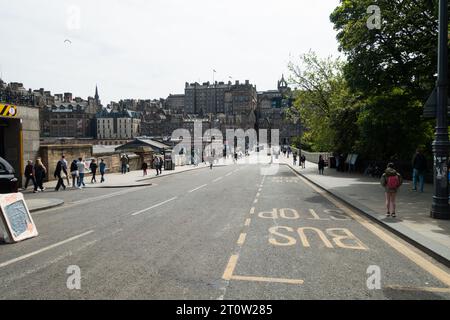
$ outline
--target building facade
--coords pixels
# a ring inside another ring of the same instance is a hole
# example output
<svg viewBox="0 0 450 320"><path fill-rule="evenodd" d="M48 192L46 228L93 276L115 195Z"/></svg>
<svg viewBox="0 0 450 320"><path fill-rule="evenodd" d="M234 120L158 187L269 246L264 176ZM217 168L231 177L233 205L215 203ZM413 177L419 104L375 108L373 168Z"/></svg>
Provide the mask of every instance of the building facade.
<svg viewBox="0 0 450 320"><path fill-rule="evenodd" d="M278 129L280 134L279 139L279 143L282 145L289 145L292 141L294 137L299 137L302 133L302 128L300 118L293 119L289 114L289 110L292 108L294 100L292 92L283 76L278 82L277 85L277 90L271 90L260 92L258 92L257 119L257 125L258 129Z"/></svg>
<svg viewBox="0 0 450 320"><path fill-rule="evenodd" d="M111 140L122 139L131 139L141 135L141 115L139 112L127 110L117 111L108 111L107 109L103 109L102 111L98 113L96 117L97 125L97 138L102 140L106 140L111 139Z"/></svg>

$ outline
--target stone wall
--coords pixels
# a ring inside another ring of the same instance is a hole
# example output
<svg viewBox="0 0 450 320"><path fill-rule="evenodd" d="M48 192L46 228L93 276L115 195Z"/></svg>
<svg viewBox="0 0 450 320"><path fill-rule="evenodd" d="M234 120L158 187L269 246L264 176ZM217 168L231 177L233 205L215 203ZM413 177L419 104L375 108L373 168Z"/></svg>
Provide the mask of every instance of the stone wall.
<svg viewBox="0 0 450 320"><path fill-rule="evenodd" d="M53 174L57 164L63 154L64 154L67 161L69 165L74 159L78 159L80 156L84 159L88 158L92 158L92 145L88 144L78 145L72 145L67 144L63 145L42 145L40 149L40 155L44 164L48 170L48 174L47 176L48 180L54 180Z"/></svg>
<svg viewBox="0 0 450 320"><path fill-rule="evenodd" d="M121 172L121 154L117 153L93 154L93 146L90 144L75 144L73 145L65 144L63 145L42 145L40 149L40 155L44 164L48 170L48 181L54 180L54 171L58 162L63 154L64 154L69 166L75 160L81 157L89 163L95 158L99 164L102 158L106 164L107 169L107 173L114 173ZM142 166L142 156L133 153L128 154L129 160L130 170L140 170Z"/></svg>

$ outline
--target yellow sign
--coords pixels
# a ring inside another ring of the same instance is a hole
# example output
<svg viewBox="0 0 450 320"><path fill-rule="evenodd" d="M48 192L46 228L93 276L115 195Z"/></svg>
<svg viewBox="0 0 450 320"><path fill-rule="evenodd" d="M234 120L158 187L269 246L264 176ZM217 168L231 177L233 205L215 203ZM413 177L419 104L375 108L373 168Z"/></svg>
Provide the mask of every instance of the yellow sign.
<svg viewBox="0 0 450 320"><path fill-rule="evenodd" d="M0 117L16 117L17 115L17 107L13 105L4 104L0 104Z"/></svg>

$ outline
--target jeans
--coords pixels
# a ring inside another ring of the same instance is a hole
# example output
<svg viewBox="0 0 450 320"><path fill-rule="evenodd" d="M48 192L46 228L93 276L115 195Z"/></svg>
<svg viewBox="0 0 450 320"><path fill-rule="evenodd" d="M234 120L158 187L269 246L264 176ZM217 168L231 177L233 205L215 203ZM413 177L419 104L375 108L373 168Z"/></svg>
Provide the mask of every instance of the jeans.
<svg viewBox="0 0 450 320"><path fill-rule="evenodd" d="M79 173L79 176L78 187L81 187L81 185L85 186L84 179L84 175L86 174L82 173Z"/></svg>
<svg viewBox="0 0 450 320"><path fill-rule="evenodd" d="M126 174L127 172L127 165L126 164L122 164L121 170L122 174Z"/></svg>
<svg viewBox="0 0 450 320"><path fill-rule="evenodd" d="M58 182L55 189L57 191L61 188L59 187L63 187L63 189L66 189L66 186L65 186L63 178L62 179L61 175L57 175L56 177L58 178Z"/></svg>
<svg viewBox="0 0 450 320"><path fill-rule="evenodd" d="M72 185L74 188L77 184L78 186L78 176L73 174L72 175Z"/></svg>
<svg viewBox="0 0 450 320"><path fill-rule="evenodd" d="M30 179L31 180L33 184L35 192L36 190L37 192L37 184L34 176L27 176L26 178L25 187L23 188L27 189Z"/></svg>
<svg viewBox="0 0 450 320"><path fill-rule="evenodd" d="M417 190L417 180L419 180L420 192L423 192L424 190L424 176L425 176L424 172L420 172L419 170L415 169L413 171L413 189L416 190Z"/></svg>

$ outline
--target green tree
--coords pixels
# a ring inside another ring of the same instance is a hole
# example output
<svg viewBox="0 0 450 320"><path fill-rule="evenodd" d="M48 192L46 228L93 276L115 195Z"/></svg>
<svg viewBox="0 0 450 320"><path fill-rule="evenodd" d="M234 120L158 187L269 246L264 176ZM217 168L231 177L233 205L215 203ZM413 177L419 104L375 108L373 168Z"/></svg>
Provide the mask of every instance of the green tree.
<svg viewBox="0 0 450 320"><path fill-rule="evenodd" d="M346 118L350 115L354 117L357 111L353 108L356 96L350 92L344 77L343 71L344 63L339 59L327 58L322 60L315 52L311 51L302 55L298 64L290 62L288 66L291 73L290 81L296 85L294 106L298 112L305 129L302 139L302 146L315 151L334 151L346 152L351 148L353 141L342 137L354 137L357 133L356 121L347 121L352 117Z"/></svg>
<svg viewBox="0 0 450 320"><path fill-rule="evenodd" d="M371 29L366 25L371 13L367 13L368 6L374 4L373 0L341 0L340 4L329 17L338 33L339 49L346 55L347 63L344 67L344 75L352 92L357 92L361 97L357 121L359 132L354 148L369 158L387 159L395 155L401 159L408 160L416 147L421 144L430 145L433 131L430 122L421 119L422 107L435 85L436 78L437 52L438 0L379 0L375 3L381 10L381 29Z"/></svg>
<svg viewBox="0 0 450 320"><path fill-rule="evenodd" d="M381 20L381 29L368 29L367 22L371 14L367 13L367 8L375 2L371 0L341 0L341 3L330 16L331 21L338 32L339 49L346 54L348 62L345 67L345 75L352 89L365 93L367 96L388 91L397 86L424 100L428 97L436 82L435 74L437 69L437 37L438 23L437 0L378 0L374 3L380 8Z"/></svg>

